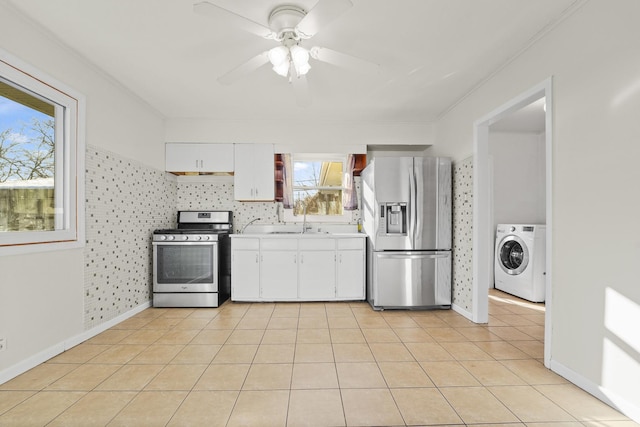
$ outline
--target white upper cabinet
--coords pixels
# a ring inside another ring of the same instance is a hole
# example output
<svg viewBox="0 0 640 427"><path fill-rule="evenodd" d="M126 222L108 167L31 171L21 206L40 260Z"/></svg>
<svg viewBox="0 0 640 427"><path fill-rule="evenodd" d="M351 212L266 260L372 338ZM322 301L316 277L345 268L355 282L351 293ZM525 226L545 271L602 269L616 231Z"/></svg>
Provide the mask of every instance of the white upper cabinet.
<svg viewBox="0 0 640 427"><path fill-rule="evenodd" d="M167 143L165 146L165 170L171 172L234 172L234 144L202 143Z"/></svg>
<svg viewBox="0 0 640 427"><path fill-rule="evenodd" d="M272 144L235 144L234 200L255 201L273 201L275 197L275 183L274 176L275 172L274 161L274 149Z"/></svg>

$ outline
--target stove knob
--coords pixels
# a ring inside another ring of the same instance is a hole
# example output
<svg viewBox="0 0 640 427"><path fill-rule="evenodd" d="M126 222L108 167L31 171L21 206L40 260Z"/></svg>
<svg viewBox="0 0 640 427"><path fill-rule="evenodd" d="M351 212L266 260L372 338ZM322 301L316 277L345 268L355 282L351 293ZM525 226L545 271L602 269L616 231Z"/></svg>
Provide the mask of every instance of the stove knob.
<svg viewBox="0 0 640 427"><path fill-rule="evenodd" d="M179 235L178 238L180 240L184 240L184 241L188 240L188 236L186 235Z"/></svg>
<svg viewBox="0 0 640 427"><path fill-rule="evenodd" d="M193 235L193 240L197 241L201 239L201 236L197 235L195 235L194 237Z"/></svg>
<svg viewBox="0 0 640 427"><path fill-rule="evenodd" d="M161 235L157 237L159 238L157 239L162 240L166 240L167 237L165 235Z"/></svg>
<svg viewBox="0 0 640 427"><path fill-rule="evenodd" d="M210 238L210 236L208 235L204 235L203 237L202 235L202 240L209 240Z"/></svg>

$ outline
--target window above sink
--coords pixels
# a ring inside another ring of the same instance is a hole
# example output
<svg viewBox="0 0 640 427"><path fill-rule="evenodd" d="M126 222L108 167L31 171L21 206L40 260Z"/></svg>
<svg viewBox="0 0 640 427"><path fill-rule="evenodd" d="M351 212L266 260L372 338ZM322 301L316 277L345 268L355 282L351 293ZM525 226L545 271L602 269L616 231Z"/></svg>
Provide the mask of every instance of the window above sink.
<svg viewBox="0 0 640 427"><path fill-rule="evenodd" d="M354 220L352 212L358 208L356 191L353 177L364 167L365 155L331 154L279 154L282 166L282 200L284 208L283 220L289 222L350 222Z"/></svg>

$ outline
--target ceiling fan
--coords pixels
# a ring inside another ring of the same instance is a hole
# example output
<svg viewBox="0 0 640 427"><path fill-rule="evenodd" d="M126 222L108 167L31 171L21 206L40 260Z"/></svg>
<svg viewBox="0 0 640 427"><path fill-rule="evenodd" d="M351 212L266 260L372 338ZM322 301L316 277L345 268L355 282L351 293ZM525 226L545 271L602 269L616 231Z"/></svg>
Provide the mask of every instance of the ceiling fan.
<svg viewBox="0 0 640 427"><path fill-rule="evenodd" d="M224 16L232 25L267 39L273 40L279 44L275 47L260 53L217 79L221 84L231 84L270 62L274 71L289 80L294 87L299 105L306 106L311 102L305 77L311 67L309 58L353 70L366 72L379 68L376 64L327 48L315 46L307 49L301 45L303 41L311 38L323 27L353 6L351 0L319 0L309 12L300 7L288 4L275 7L270 13L268 20L268 27L215 4L211 1L204 1L194 4L195 13L215 17Z"/></svg>

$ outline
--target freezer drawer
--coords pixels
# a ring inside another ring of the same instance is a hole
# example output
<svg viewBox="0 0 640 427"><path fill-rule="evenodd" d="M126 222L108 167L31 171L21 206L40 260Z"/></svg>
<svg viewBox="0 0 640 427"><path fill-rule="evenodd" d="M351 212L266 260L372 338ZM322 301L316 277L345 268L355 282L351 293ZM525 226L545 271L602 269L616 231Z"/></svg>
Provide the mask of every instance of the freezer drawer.
<svg viewBox="0 0 640 427"><path fill-rule="evenodd" d="M371 252L369 301L375 309L396 308L449 308L451 304L451 251L441 251L377 252Z"/></svg>

